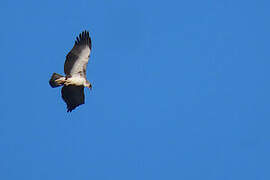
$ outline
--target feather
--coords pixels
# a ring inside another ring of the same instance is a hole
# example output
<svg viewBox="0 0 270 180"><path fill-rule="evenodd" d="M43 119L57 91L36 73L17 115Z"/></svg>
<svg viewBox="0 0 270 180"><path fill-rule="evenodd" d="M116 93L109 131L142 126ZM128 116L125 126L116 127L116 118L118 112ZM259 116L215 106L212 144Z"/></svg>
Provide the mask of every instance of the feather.
<svg viewBox="0 0 270 180"><path fill-rule="evenodd" d="M70 76L77 75L85 77L86 77L86 67L88 63L89 57L91 50L91 39L89 35L89 32L85 31L83 31L76 39L75 43L71 51L67 54L65 63L64 67L64 71L66 75L72 75Z"/></svg>
<svg viewBox="0 0 270 180"><path fill-rule="evenodd" d="M61 91L62 97L62 98L65 102L67 106L67 112L70 112L80 105L84 104L85 97L84 96L84 86L78 86L70 85L68 86L63 86Z"/></svg>

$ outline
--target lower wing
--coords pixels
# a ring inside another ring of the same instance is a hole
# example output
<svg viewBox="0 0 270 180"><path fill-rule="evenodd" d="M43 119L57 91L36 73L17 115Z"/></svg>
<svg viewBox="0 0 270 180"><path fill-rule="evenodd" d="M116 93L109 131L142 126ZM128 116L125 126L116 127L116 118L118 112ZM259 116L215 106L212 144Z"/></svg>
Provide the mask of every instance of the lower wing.
<svg viewBox="0 0 270 180"><path fill-rule="evenodd" d="M67 105L67 112L71 112L73 110L78 106L82 104L84 104L85 99L84 94L84 86L78 86L70 85L68 86L63 86L62 90L61 91L63 100L64 100Z"/></svg>

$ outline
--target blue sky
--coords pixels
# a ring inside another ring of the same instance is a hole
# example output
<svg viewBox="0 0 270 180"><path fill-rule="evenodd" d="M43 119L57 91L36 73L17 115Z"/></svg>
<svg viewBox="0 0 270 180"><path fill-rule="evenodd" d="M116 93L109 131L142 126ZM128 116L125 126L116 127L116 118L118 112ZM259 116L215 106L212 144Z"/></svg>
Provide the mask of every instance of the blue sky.
<svg viewBox="0 0 270 180"><path fill-rule="evenodd" d="M11 180L57 180L61 179L70 180L78 179L113 180L166 180L196 180L200 179L215 180L261 180L270 179L269 167L270 135L269 127L270 89L270 65L269 42L270 22L269 1L229 0L214 1L210 0L156 1L152 0L122 1L87 0L69 1L27 1L2 1L0 11L1 19L0 38L1 60L0 83L1 110L0 119L0 179ZM72 47L76 36L84 29L90 30L93 46L87 77L93 83L93 91L86 90L86 104L68 114L60 95L60 89L52 89L47 82L53 72L62 73L65 56Z"/></svg>

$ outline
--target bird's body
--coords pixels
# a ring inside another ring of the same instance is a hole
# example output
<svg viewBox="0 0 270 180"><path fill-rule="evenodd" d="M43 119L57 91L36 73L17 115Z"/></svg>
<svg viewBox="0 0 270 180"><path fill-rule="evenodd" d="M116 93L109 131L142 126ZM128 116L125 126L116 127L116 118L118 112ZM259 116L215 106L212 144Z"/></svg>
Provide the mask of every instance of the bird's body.
<svg viewBox="0 0 270 180"><path fill-rule="evenodd" d="M91 48L91 39L88 31L83 31L77 38L75 42L74 46L71 51L67 54L66 59L64 66L64 71L66 75L64 76L61 75L54 72L49 82L52 88L63 86L61 91L63 100L67 103L67 111L70 112L78 106L84 103L84 87L92 88L91 84L86 78L86 69L88 61L90 56Z"/></svg>

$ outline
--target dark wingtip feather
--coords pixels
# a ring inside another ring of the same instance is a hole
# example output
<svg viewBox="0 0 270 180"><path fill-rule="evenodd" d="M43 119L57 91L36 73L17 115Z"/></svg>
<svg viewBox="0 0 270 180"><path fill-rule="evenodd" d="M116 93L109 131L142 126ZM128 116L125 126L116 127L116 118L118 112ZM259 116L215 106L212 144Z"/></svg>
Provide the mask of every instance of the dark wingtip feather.
<svg viewBox="0 0 270 180"><path fill-rule="evenodd" d="M91 39L89 33L89 31L85 31L87 30L83 31L78 35L80 36L77 36L75 43L77 45L88 45L91 50Z"/></svg>
<svg viewBox="0 0 270 180"><path fill-rule="evenodd" d="M67 112L72 112L73 108L74 109L76 108L68 107L67 108Z"/></svg>
<svg viewBox="0 0 270 180"><path fill-rule="evenodd" d="M74 110L77 106L74 105L69 105L67 106L67 112L72 112L72 110ZM79 105L78 105L79 106Z"/></svg>

